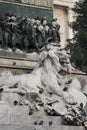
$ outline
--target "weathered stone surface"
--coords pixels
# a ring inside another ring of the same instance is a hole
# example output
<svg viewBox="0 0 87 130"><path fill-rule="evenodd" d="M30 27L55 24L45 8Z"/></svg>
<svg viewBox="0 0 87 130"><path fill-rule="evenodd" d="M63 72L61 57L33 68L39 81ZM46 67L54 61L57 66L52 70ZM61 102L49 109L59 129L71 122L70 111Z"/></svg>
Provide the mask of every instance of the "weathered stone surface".
<svg viewBox="0 0 87 130"><path fill-rule="evenodd" d="M12 2L13 3L9 2L11 3L7 2L7 0L5 1L0 1L0 15L3 15L8 12L14 12L15 13L17 17L21 17L21 16L25 17L36 18L38 16L48 17L46 18L49 20L51 20L53 17L53 11L52 7L50 8L46 6L47 8L44 7L39 5L35 6L29 5L25 6L27 5L23 4L19 5L21 4L17 2L16 4ZM34 3L38 4L38 2L39 1L35 0L36 2ZM25 0L24 1L25 3Z"/></svg>
<svg viewBox="0 0 87 130"><path fill-rule="evenodd" d="M54 43L52 43L43 48L41 53L40 54L38 62L35 68L30 74L16 75L15 76L9 73L2 73L0 79L0 84L1 88L0 90L2 94L1 95L1 100L8 103L8 106L14 106L12 105L13 101L17 101L13 109L10 107L9 111L12 115L11 116L11 124L18 124L23 123L23 119L24 120L24 124L27 124L27 121L29 121L28 124L35 123L35 121L40 121L36 123L41 123L38 125L42 125L44 119L44 121L46 125L49 123L46 123L48 119L45 117L41 121L41 117L36 117L30 119L30 116L33 115L37 113L42 114L41 110L50 115L54 115L54 114L58 115L62 115L66 121L69 119L69 121L75 122L75 120L83 125L86 119L84 120L83 120L85 116L86 115L85 110L87 99L86 97L81 90L81 85L78 79L71 77L67 79L66 74L74 69L71 65L69 58L71 56L64 50L63 50ZM51 121L49 125L51 125L55 122L54 126L56 123L56 121ZM61 56L64 60L64 62L62 65L60 58L61 60ZM62 74L61 71L65 71L65 75ZM9 91L9 95L4 94ZM84 111L85 115L82 115ZM66 61L68 61L67 63L66 65ZM81 119L78 118L81 117ZM22 105L21 107L19 106ZM14 114L17 113L16 115Z"/></svg>
<svg viewBox="0 0 87 130"><path fill-rule="evenodd" d="M49 128L51 129L49 130L79 130L77 129L81 130L85 130L84 129L83 127L78 127L80 128L73 126L75 127L71 126L55 126L57 127L53 126L54 127L50 127L52 128L48 127ZM46 128L46 127L45 126L45 128Z"/></svg>
<svg viewBox="0 0 87 130"><path fill-rule="evenodd" d="M34 61L38 61L39 55L37 53L33 52L34 53L27 53L27 56L28 60Z"/></svg>
<svg viewBox="0 0 87 130"><path fill-rule="evenodd" d="M12 105L13 107L14 105L14 101L17 100L15 101L20 101L21 99L21 97L16 93L7 92L8 90L7 88L6 91L1 94L1 96L3 101L8 103Z"/></svg>
<svg viewBox="0 0 87 130"><path fill-rule="evenodd" d="M47 6L49 7L53 7L53 0L47 0Z"/></svg>
<svg viewBox="0 0 87 130"><path fill-rule="evenodd" d="M0 101L0 114L4 114L8 113L8 105L6 101L4 102L5 101Z"/></svg>
<svg viewBox="0 0 87 130"><path fill-rule="evenodd" d="M27 123L28 127L30 125L35 125L35 123L38 123L36 125L40 125L40 122L44 121L43 122L42 126L49 126L49 122L53 121L52 122L52 125L55 125L53 126L58 125L60 126L62 121L60 117L44 116L29 116L28 119L28 125Z"/></svg>
<svg viewBox="0 0 87 130"><path fill-rule="evenodd" d="M6 66L21 67L19 68L23 67L22 68L24 67L29 68L27 67L31 68L34 68L37 62L32 61L34 60L30 61L25 59L25 60L20 59L18 60L14 59L10 59L0 58L0 65L3 66L1 65Z"/></svg>
<svg viewBox="0 0 87 130"><path fill-rule="evenodd" d="M3 125L9 124L8 125L11 123L10 118L10 116L7 111L7 113L2 113L4 112L0 113L0 125L4 124ZM4 109L3 108L3 110L4 110Z"/></svg>
<svg viewBox="0 0 87 130"><path fill-rule="evenodd" d="M52 8L53 6L53 0L42 0L44 1L40 0L21 0L22 3L31 4L32 4L45 7Z"/></svg>
<svg viewBox="0 0 87 130"><path fill-rule="evenodd" d="M53 4L53 0L43 0L43 3L42 0L19 0L21 1L13 0L7 0L10 2L18 2L19 3L20 2L21 3L33 5L31 4L41 6L45 7L44 6L49 8L50 6L52 9ZM46 5L46 3L47 3L47 4Z"/></svg>
<svg viewBox="0 0 87 130"><path fill-rule="evenodd" d="M51 112L50 113L53 111L55 111L56 115L62 115L62 116L66 114L67 112L67 108L65 107L65 103L62 99L59 103L57 102L55 102L51 105L53 106L46 106L48 107L44 109Z"/></svg>
<svg viewBox="0 0 87 130"><path fill-rule="evenodd" d="M28 126L30 127L25 126L15 125L0 125L0 129L3 130L32 130L36 129L41 130L46 130L40 126Z"/></svg>
<svg viewBox="0 0 87 130"><path fill-rule="evenodd" d="M34 1L36 0L28 0L28 4L33 4L34 6L35 2Z"/></svg>
<svg viewBox="0 0 87 130"><path fill-rule="evenodd" d="M21 115L16 116L18 115L11 115L11 120L10 124L14 124L24 126L28 125L27 124L27 116Z"/></svg>
<svg viewBox="0 0 87 130"><path fill-rule="evenodd" d="M38 58L38 54L34 52L35 53L29 53L26 55L27 56L23 58L22 56L20 57L15 57L10 54L11 55L6 55L6 58L5 55L1 56L0 57L0 73L5 71L9 71L13 73L14 74L22 74L26 72L28 72L28 73L32 70L33 70L36 64L37 64Z"/></svg>
<svg viewBox="0 0 87 130"><path fill-rule="evenodd" d="M7 59L5 58L12 59L20 59L30 61L28 60L34 61L38 61L39 56L38 55L36 52L28 53L27 54L22 51L18 49L14 52L12 52L12 49L8 49L8 50L1 49L0 52L0 58L4 58ZM9 52L9 50L10 50L10 51Z"/></svg>
<svg viewBox="0 0 87 130"><path fill-rule="evenodd" d="M9 114L12 116L16 115L17 116L27 116L29 113L29 107L27 106L19 105L21 106L17 106L9 107Z"/></svg>
<svg viewBox="0 0 87 130"><path fill-rule="evenodd" d="M49 127L37 126L28 126L30 127L26 126L14 125L0 125L0 129L3 130L35 130L33 129L42 130L47 130L45 129L49 130L47 129L54 130L63 130L61 129L66 130L86 130L82 127L68 126L58 126L54 127L56 126L51 127L53 126Z"/></svg>

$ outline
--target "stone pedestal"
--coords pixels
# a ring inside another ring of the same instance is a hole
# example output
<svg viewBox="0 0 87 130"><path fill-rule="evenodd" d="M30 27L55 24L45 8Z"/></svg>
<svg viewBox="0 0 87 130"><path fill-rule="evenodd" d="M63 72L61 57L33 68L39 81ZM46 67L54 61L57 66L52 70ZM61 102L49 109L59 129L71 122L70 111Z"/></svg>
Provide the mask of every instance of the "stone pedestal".
<svg viewBox="0 0 87 130"><path fill-rule="evenodd" d="M16 52L9 52L4 50L0 50L0 73L4 71L10 71L14 74L20 74L24 73L29 72L34 69L35 65L37 64L38 58L38 54L36 52L30 53L24 54L26 53L21 52L23 53L19 53L18 49Z"/></svg>

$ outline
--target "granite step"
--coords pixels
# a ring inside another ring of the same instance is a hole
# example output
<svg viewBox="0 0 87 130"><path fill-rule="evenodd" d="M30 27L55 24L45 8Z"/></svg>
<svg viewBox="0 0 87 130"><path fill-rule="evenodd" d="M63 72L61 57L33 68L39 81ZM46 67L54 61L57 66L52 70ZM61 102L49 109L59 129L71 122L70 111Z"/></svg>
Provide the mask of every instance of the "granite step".
<svg viewBox="0 0 87 130"><path fill-rule="evenodd" d="M28 116L20 115L14 115L6 114L8 115L4 114L0 114L0 130L85 130L84 127L78 126L74 126L64 125L63 126L61 117L49 116L32 116L26 115Z"/></svg>
<svg viewBox="0 0 87 130"><path fill-rule="evenodd" d="M26 112L28 112L28 108L27 106L23 106L22 108L22 106L18 107L19 106L14 107L10 107L10 108L5 104L3 102L1 106L0 104L0 130L50 130L48 129L53 130L84 130L84 128L83 127L69 126L64 126L62 122L62 118L59 116L49 116L41 115L41 114L40 112L38 116L38 114L36 115L30 115Z"/></svg>
<svg viewBox="0 0 87 130"><path fill-rule="evenodd" d="M84 130L86 129L82 127L72 126L52 126L54 127L50 126L52 127L42 126L32 126L34 125L28 126L14 125L0 125L0 130Z"/></svg>
<svg viewBox="0 0 87 130"><path fill-rule="evenodd" d="M49 126L50 122L52 122L52 125L57 126L58 126L62 125L62 121L61 117L57 117L51 116L53 117L49 116L37 116L39 115L35 116L37 115L33 116L25 115L20 115L6 114L0 114L0 125L3 125L1 124L6 125L10 125L8 124L12 125L16 125L27 126L33 125L36 126L41 125L45 126Z"/></svg>

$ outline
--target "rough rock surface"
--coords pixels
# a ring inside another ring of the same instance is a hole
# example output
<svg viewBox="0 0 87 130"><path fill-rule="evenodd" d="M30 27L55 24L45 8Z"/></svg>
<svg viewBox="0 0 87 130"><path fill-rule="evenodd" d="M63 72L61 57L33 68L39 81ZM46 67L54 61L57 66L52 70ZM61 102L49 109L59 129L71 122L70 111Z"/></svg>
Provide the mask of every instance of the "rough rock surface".
<svg viewBox="0 0 87 130"><path fill-rule="evenodd" d="M42 48L42 49L39 56L39 60L34 70L30 74L16 75L15 76L8 72L4 72L0 74L0 85L1 101L5 102L8 106L12 105L27 105L29 108L29 115L31 115L37 112L43 111L45 113L43 114L55 115L59 115L63 117L64 121L65 121L70 124L71 123L73 123L73 125L83 125L87 128L87 114L85 110L87 99L86 95L81 91L81 85L78 79L71 77L67 79L67 73L71 72L74 68L71 65L70 60L70 56L69 52L64 49L62 49L55 44L56 43L52 43Z"/></svg>

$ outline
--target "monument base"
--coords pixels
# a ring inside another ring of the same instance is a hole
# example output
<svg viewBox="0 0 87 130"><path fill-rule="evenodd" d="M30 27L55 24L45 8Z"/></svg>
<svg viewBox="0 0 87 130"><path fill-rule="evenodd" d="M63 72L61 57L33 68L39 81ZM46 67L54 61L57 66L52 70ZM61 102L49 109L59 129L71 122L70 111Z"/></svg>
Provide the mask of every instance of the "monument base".
<svg viewBox="0 0 87 130"><path fill-rule="evenodd" d="M11 49L5 50L1 49L0 52L0 73L4 71L9 71L14 74L20 74L27 73L31 72L34 68L38 60L38 53L34 52L30 53L27 53L17 49L14 53Z"/></svg>

